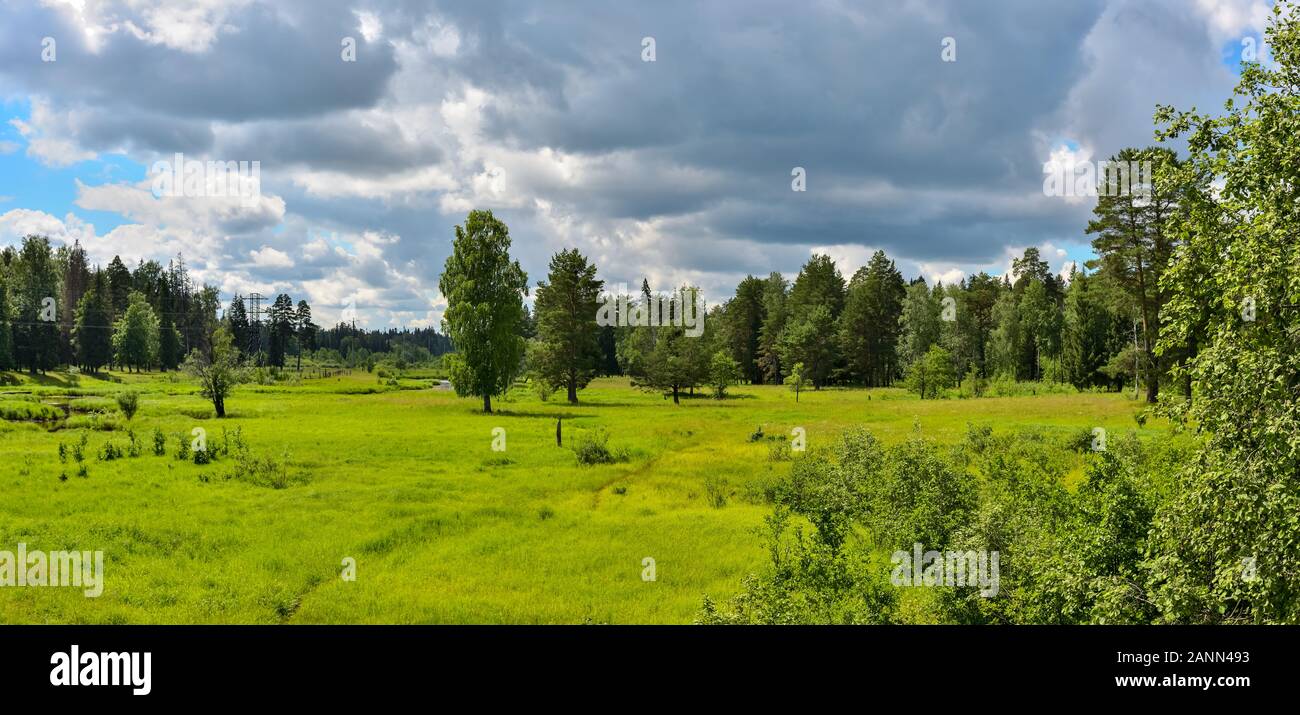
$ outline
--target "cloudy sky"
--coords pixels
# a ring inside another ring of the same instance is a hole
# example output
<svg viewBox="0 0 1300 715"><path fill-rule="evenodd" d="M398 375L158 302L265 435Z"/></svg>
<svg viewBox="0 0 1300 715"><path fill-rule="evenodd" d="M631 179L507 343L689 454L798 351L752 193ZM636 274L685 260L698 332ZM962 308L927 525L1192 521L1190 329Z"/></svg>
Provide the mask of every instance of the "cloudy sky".
<svg viewBox="0 0 1300 715"><path fill-rule="evenodd" d="M456 225L470 208L490 208L510 226L515 252L535 285L555 250L576 246L594 260L607 283L700 284L711 297L725 298L744 274L793 273L814 251L828 252L848 276L876 249L885 249L906 275L947 280L981 269L1000 274L1026 245L1040 246L1056 270L1090 255L1084 230L1091 202L1043 195L1043 164L1054 156L1090 160L1153 142L1152 112L1157 103L1214 110L1229 96L1244 45L1260 39L1269 4L1256 0L908 0L487 2L167 0L75 1L0 0L0 246L37 232L63 244L79 239L97 262L183 255L199 279L221 287L224 299L254 291L309 299L320 322L329 323L353 301L360 324L438 326L444 305L436 285ZM153 167L180 152L188 159L261 162L259 196L156 195ZM806 171L806 191L792 191L793 167Z"/></svg>

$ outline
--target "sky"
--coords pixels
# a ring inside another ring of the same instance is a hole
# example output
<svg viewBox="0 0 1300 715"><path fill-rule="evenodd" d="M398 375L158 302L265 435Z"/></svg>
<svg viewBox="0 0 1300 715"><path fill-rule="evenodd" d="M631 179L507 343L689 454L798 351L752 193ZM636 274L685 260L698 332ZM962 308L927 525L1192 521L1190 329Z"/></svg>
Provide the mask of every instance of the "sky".
<svg viewBox="0 0 1300 715"><path fill-rule="evenodd" d="M1088 258L1090 198L1044 195L1044 162L1102 160L1125 147L1153 145L1156 104L1216 111L1233 90L1244 50L1258 48L1271 6L1261 0L907 0L503 2L123 0L119 2L0 0L0 245L17 245L26 234L46 235L58 246L79 240L94 261L184 258L195 279L220 287L224 300L254 291L309 300L318 323L329 325L349 311L363 327L439 327L445 303L436 287L457 226L472 208L490 209L509 226L515 254L535 286L553 253L574 246L594 261L607 285L700 286L710 302L725 300L743 276L779 270L791 278L814 252L830 254L847 278L881 248L906 276L951 282L974 272L1004 273L1026 246L1037 246L1055 271ZM257 163L260 182L243 184L239 196L215 196L203 187L160 191L159 178L179 153L187 160ZM798 167L805 190L793 190Z"/></svg>

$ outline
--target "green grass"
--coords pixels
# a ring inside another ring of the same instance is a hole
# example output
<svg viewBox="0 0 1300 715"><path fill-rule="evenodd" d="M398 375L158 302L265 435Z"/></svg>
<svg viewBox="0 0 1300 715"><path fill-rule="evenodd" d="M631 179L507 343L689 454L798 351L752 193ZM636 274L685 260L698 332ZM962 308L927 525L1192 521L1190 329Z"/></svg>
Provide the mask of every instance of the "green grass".
<svg viewBox="0 0 1300 715"><path fill-rule="evenodd" d="M998 430L1033 426L1069 435L1094 426L1151 437L1167 428L1157 419L1139 429L1133 417L1139 406L1122 395L1087 394L920 401L898 389L804 391L797 404L789 391L775 387L734 387L729 400L687 399L679 406L614 379L599 380L580 394L581 405L541 401L518 389L489 416L478 411L482 403L444 390L386 386L374 375L359 371L343 377L240 388L227 402L230 417L218 421L193 386L172 376L115 374L98 377L53 374L35 380L9 373L0 389L5 404L105 397L125 388L140 391L140 409L132 422L111 411L93 427L53 429L49 422L0 420L0 548L104 550L105 593L93 600L70 588L0 588L0 623L685 623L691 620L704 594L723 599L766 559L757 530L769 509L763 489L788 472L790 462L768 458L774 440L749 441L756 427L785 439L796 425L805 428L810 449L859 423L887 442L898 441L916 426L943 443L961 440L969 422L990 423ZM178 440L203 427L210 447L238 427L252 455L283 463L291 479L279 489L265 481L227 478L236 465L232 456L202 466L175 460ZM568 446L599 428L609 434L608 448L625 461L581 467ZM143 456L106 461L95 458L109 439L125 451L128 428L143 445ZM85 478L72 458L59 462L59 442L70 447L87 434ZM167 456L152 456L153 430L167 433ZM356 581L340 579L344 557L356 559ZM656 559L656 582L641 580L645 557ZM506 429L506 451L491 450L496 426ZM566 447L555 446L556 417L562 417Z"/></svg>

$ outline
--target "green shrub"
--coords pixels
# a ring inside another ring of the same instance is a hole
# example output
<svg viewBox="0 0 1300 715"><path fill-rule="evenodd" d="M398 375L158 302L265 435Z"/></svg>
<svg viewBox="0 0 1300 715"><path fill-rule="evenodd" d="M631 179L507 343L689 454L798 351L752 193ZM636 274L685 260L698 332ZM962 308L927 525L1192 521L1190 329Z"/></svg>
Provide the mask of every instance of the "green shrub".
<svg viewBox="0 0 1300 715"><path fill-rule="evenodd" d="M574 441L573 448L579 464L586 465L609 464L628 460L627 450L611 450L608 446L608 435L601 429L593 431L579 433Z"/></svg>
<svg viewBox="0 0 1300 715"><path fill-rule="evenodd" d="M119 408L128 421L131 420L138 410L139 402L139 394L134 391L125 391L117 394L116 398L116 402Z"/></svg>

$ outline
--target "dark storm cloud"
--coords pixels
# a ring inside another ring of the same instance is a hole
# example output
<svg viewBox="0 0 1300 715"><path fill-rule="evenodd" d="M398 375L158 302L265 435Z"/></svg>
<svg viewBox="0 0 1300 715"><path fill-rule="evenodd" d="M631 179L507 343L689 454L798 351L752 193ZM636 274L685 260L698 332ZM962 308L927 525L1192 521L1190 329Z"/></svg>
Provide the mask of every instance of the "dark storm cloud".
<svg viewBox="0 0 1300 715"><path fill-rule="evenodd" d="M1002 1L602 2L332 0L253 4L223 15L209 48L190 52L142 39L123 26L148 26L144 4L113 8L95 49L69 14L31 4L0 5L0 91L42 99L55 129L90 150L122 149L142 155L178 151L263 161L263 189L284 198L291 230L274 233L263 223L223 222L234 263L246 265L252 252L271 246L296 261L292 269L258 267L259 274L318 281L337 270L417 311L428 301L392 284L394 270L420 286L434 286L465 204L492 208L510 223L515 249L535 283L558 241L600 254L602 273L632 276L658 255L665 271L715 275L797 269L811 246L881 247L903 261L982 265L1003 259L1007 247L1084 240L1087 206L1043 198L1041 165L1052 145L1067 139L1087 144L1100 155L1151 142L1151 113L1156 101L1206 107L1224 98L1231 83L1200 6L1177 0ZM631 251L618 244L633 225L654 225L667 242L663 250ZM341 256L332 249L367 231L401 238L372 245L383 256ZM508 196L484 196L473 179L501 160ZM439 106L466 102L482 91L482 106L464 105L474 131L445 125ZM59 37L59 62L40 63L40 37ZM368 43L360 32L360 13L374 14L383 32ZM356 64L339 61L340 39L348 35L358 43ZM791 168L807 170L807 192L790 191ZM328 251L303 251L323 234L342 237ZM956 38L957 62L941 61L943 38ZM642 37L655 39L656 62L642 62ZM455 41L437 48L438 31Z"/></svg>

